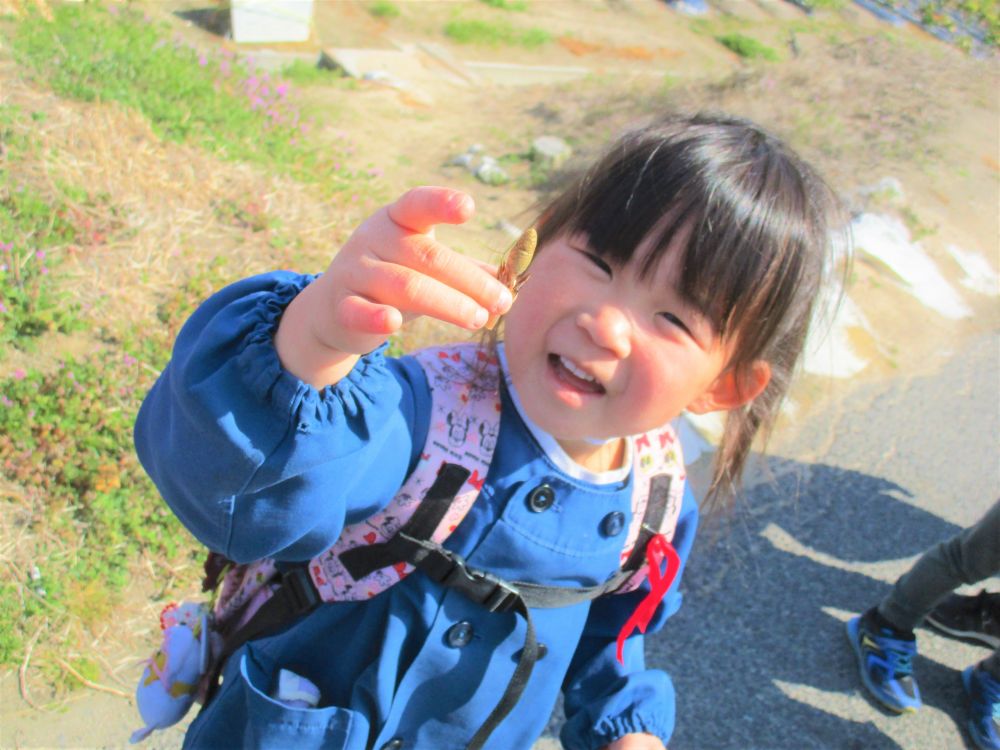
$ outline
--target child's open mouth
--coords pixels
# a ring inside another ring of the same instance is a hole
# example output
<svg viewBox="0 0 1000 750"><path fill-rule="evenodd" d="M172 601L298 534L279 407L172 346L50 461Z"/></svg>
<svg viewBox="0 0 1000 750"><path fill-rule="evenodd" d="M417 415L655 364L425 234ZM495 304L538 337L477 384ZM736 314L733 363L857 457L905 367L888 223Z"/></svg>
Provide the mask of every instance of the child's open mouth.
<svg viewBox="0 0 1000 750"><path fill-rule="evenodd" d="M595 379L570 360L556 354L549 354L548 358L550 367L558 380L576 390L584 393L600 395L605 394L605 388Z"/></svg>

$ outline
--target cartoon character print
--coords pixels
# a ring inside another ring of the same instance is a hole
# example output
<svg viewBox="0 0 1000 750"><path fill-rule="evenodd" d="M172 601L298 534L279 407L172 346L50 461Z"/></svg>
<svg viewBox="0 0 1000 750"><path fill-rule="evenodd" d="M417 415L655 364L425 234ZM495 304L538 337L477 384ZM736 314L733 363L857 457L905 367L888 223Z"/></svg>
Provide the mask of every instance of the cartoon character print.
<svg viewBox="0 0 1000 750"><path fill-rule="evenodd" d="M492 423L480 422L478 429L480 437L480 445L483 450L492 453L496 446L497 438L499 431L499 422Z"/></svg>
<svg viewBox="0 0 1000 750"><path fill-rule="evenodd" d="M276 576L277 569L273 560L267 558L246 564L236 565L225 574L214 609L214 618L217 623L224 623L231 617L245 608L246 604L260 592L264 586Z"/></svg>
<svg viewBox="0 0 1000 750"><path fill-rule="evenodd" d="M448 440L451 445L457 448L464 446L468 439L470 430L474 423L472 417L460 413L456 411L449 411L446 418L446 422L448 426Z"/></svg>

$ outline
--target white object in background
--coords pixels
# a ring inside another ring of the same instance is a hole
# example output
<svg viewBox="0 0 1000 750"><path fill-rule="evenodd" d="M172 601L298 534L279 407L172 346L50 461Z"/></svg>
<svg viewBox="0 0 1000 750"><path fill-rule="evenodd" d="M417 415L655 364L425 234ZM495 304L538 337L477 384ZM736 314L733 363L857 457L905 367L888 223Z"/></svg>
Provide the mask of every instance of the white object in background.
<svg viewBox="0 0 1000 750"><path fill-rule="evenodd" d="M848 297L843 295L841 286L831 284L821 289L819 299L803 352L803 370L812 374L837 378L848 378L864 370L868 363L852 349L849 336L849 328L861 328L874 337L874 332L858 306ZM831 321L831 313L836 313Z"/></svg>
<svg viewBox="0 0 1000 750"><path fill-rule="evenodd" d="M894 217L865 213L854 219L851 226L856 251L875 257L883 263L898 277L900 286L924 304L947 318L958 319L969 317L972 311L957 292L953 289L918 243L911 240L909 232L903 223Z"/></svg>
<svg viewBox="0 0 1000 750"><path fill-rule="evenodd" d="M996 272L994 272L986 258L980 254L962 249L955 245L948 245L946 250L960 266L967 276L960 283L972 290L985 295L997 296L1000 292L1000 281Z"/></svg>
<svg viewBox="0 0 1000 750"><path fill-rule="evenodd" d="M307 41L311 35L314 0L231 0L231 23L233 40L238 43L277 42L290 42Z"/></svg>

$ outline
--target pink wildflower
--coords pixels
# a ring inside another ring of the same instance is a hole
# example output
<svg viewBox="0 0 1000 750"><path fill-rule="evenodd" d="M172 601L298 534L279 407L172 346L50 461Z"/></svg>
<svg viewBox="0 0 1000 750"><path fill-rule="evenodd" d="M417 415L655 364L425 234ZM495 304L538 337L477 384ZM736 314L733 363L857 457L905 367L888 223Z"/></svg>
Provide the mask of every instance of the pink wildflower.
<svg viewBox="0 0 1000 750"><path fill-rule="evenodd" d="M199 66L203 67L207 66L208 62L207 58L204 54L200 54L202 55L199 55L198 62Z"/></svg>
<svg viewBox="0 0 1000 750"><path fill-rule="evenodd" d="M26 376L26 372L21 368L16 368L13 372L13 377L17 380L23 380Z"/></svg>
<svg viewBox="0 0 1000 750"><path fill-rule="evenodd" d="M39 250L35 252L35 257L39 260L44 260L46 256L46 254L44 250Z"/></svg>

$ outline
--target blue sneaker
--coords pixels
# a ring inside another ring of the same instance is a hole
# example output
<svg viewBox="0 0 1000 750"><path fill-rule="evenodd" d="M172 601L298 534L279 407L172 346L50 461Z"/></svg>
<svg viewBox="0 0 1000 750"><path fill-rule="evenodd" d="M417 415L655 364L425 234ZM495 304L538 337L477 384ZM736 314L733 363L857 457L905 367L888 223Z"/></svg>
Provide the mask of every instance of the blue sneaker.
<svg viewBox="0 0 1000 750"><path fill-rule="evenodd" d="M912 674L912 660L917 651L915 639L907 639L894 629L885 626L879 627L873 620L874 609L852 619L846 625L847 636L857 657L859 671L862 682L874 699L885 708L896 713L916 712L922 705L918 686Z"/></svg>
<svg viewBox="0 0 1000 750"><path fill-rule="evenodd" d="M1000 750L1000 682L980 667L970 667L962 672L963 683L970 700L970 716L967 726L975 745L982 750Z"/></svg>

